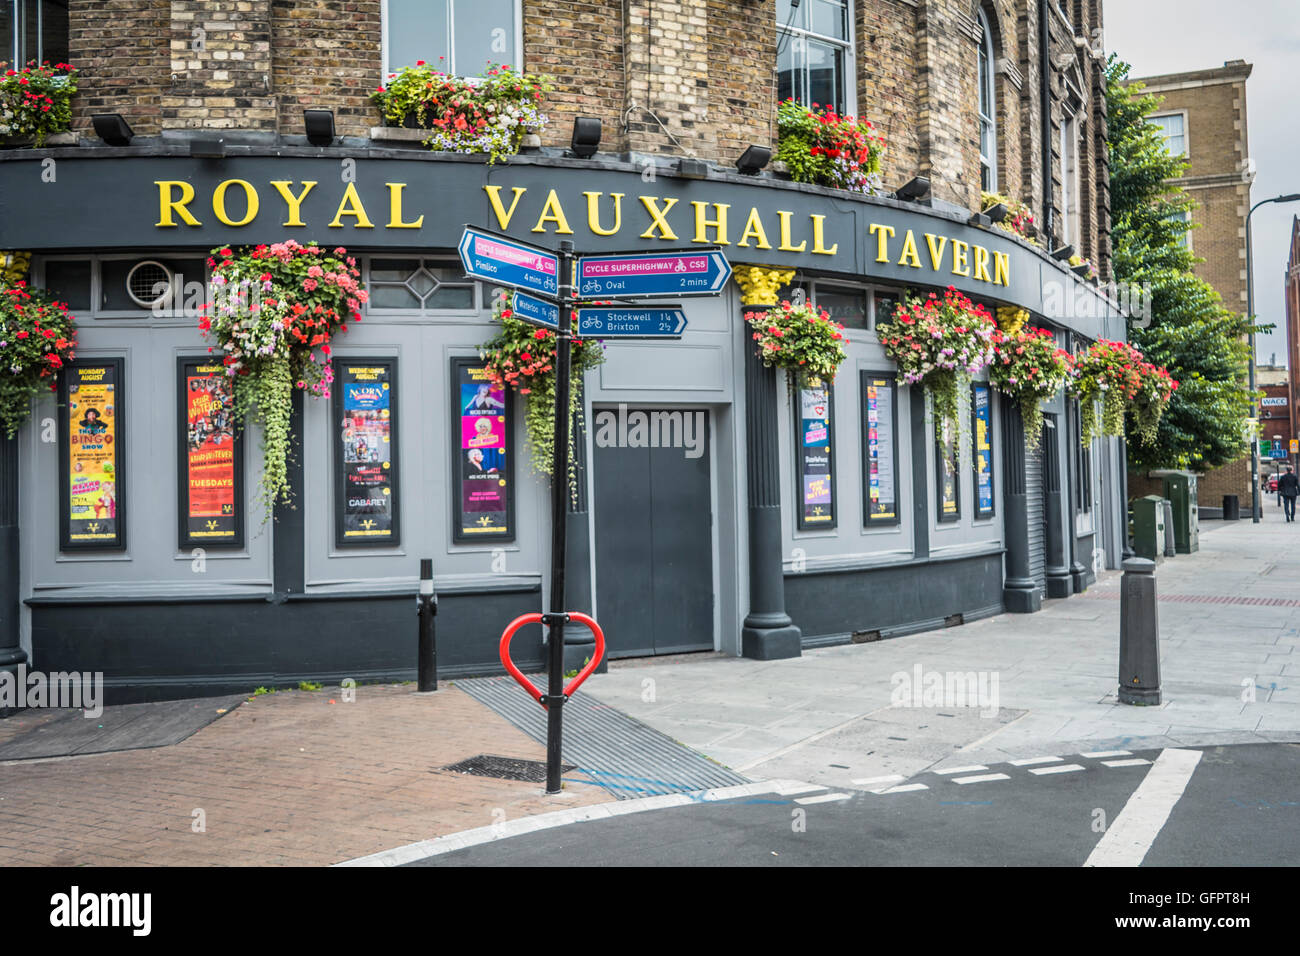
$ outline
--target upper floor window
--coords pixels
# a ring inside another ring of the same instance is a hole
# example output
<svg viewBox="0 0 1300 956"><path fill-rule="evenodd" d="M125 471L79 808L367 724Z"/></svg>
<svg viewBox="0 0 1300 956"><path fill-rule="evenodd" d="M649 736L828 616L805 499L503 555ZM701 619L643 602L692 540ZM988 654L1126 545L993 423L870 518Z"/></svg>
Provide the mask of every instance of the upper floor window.
<svg viewBox="0 0 1300 956"><path fill-rule="evenodd" d="M778 100L794 99L807 106L829 107L841 115L852 114L856 107L852 88L853 40L851 0L777 0L778 48Z"/></svg>
<svg viewBox="0 0 1300 956"><path fill-rule="evenodd" d="M520 0L385 0L383 12L383 42L385 75L422 61L443 72L469 77L482 75L491 63L520 67Z"/></svg>
<svg viewBox="0 0 1300 956"><path fill-rule="evenodd" d="M69 17L67 0L0 0L0 62L9 62L14 69L20 69L30 61L57 63L66 62L69 57Z"/></svg>
<svg viewBox="0 0 1300 956"><path fill-rule="evenodd" d="M1078 123L1074 117L1067 117L1062 124L1060 145L1062 172L1061 209L1062 213L1061 222L1062 233L1061 238L1063 243L1077 243L1081 237L1079 224L1080 202L1080 192Z"/></svg>
<svg viewBox="0 0 1300 956"><path fill-rule="evenodd" d="M994 58L991 28L984 12L981 8L977 13L982 36L979 48L978 73L979 140L981 173L981 189L986 192L997 192L997 168L996 107L994 80Z"/></svg>
<svg viewBox="0 0 1300 956"><path fill-rule="evenodd" d="M1172 114L1160 115L1150 117L1149 122L1160 130L1166 141L1166 146L1171 155L1180 156L1186 154L1185 116L1181 112Z"/></svg>

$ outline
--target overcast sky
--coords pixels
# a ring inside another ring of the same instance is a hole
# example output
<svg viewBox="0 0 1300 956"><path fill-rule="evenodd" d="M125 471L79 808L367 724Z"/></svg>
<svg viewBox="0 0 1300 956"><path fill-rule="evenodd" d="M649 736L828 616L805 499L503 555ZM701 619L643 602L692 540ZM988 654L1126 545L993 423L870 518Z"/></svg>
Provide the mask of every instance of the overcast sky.
<svg viewBox="0 0 1300 956"><path fill-rule="evenodd" d="M1105 47L1133 65L1131 75L1136 77L1217 67L1232 59L1244 59L1255 67L1246 85L1249 149L1258 170L1251 192L1252 202L1286 193L1300 193L1300 125L1296 101L1300 94L1300 4L1295 0L1177 0L1106 0L1104 7ZM1278 330L1257 337L1258 361L1267 363L1276 351L1280 365L1286 362L1283 275L1286 266L1292 217L1300 214L1299 203L1262 205L1252 216L1255 310L1261 321L1275 323Z"/></svg>

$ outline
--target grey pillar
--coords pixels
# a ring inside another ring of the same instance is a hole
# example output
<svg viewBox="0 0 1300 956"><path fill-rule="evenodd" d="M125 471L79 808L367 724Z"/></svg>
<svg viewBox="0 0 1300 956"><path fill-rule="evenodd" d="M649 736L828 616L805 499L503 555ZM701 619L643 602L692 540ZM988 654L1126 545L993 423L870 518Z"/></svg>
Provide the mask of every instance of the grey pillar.
<svg viewBox="0 0 1300 956"><path fill-rule="evenodd" d="M1081 485L1088 477L1081 472L1081 426L1078 402L1067 395L1066 400L1067 443L1069 468L1068 475L1068 495L1066 501L1067 525L1067 536L1072 593L1081 593L1087 588L1089 570L1079 559L1076 517L1081 507L1083 493Z"/></svg>
<svg viewBox="0 0 1300 956"><path fill-rule="evenodd" d="M20 611L19 592L18 461L18 442L0 433L0 670L9 671L17 675L18 667L27 662L27 655L20 645L19 615ZM0 717L7 716L9 712L0 707Z"/></svg>
<svg viewBox="0 0 1300 956"><path fill-rule="evenodd" d="M1157 705L1161 703L1159 663L1159 632L1154 561L1142 558L1131 558L1124 561L1121 583L1121 624L1118 698L1123 703L1138 705Z"/></svg>
<svg viewBox="0 0 1300 956"><path fill-rule="evenodd" d="M1048 415L1041 446L1045 500L1046 534L1046 596L1050 598L1068 597L1072 592L1072 584L1067 555L1065 536L1065 504L1062 493L1061 480L1059 428L1055 424L1055 415Z"/></svg>
<svg viewBox="0 0 1300 956"><path fill-rule="evenodd" d="M1030 573L1030 552L1025 468L1026 460L1023 420L1018 403L1003 402L1002 427L1005 544L1005 574L1003 602L1008 612L1030 613L1041 609L1042 594Z"/></svg>
<svg viewBox="0 0 1300 956"><path fill-rule="evenodd" d="M749 612L744 619L742 633L742 655L761 661L801 656L801 633L785 611L779 469L777 377L775 369L765 368L756 354L748 325L741 321L741 348L745 356L746 420L749 552ZM746 306L744 311L760 311L770 305Z"/></svg>
<svg viewBox="0 0 1300 956"><path fill-rule="evenodd" d="M578 386L578 405L583 411L579 419L572 424L573 443L572 456L576 487L569 490L566 518L567 525L565 554L566 570L565 590L568 606L565 610L592 614L593 596L591 569L591 547L586 450L585 390ZM580 670L595 651L594 636L583 626L573 624L564 628L564 671ZM599 665L597 672L606 672L608 658Z"/></svg>

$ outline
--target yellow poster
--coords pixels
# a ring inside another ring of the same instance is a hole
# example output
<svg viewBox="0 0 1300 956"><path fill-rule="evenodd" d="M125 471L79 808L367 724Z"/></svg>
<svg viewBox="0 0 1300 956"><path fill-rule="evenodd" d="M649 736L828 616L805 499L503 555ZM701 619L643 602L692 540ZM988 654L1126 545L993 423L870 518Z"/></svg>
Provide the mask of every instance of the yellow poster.
<svg viewBox="0 0 1300 956"><path fill-rule="evenodd" d="M67 464L67 545L121 545L120 487L121 483L119 429L120 397L117 364L73 366L67 370L68 459Z"/></svg>

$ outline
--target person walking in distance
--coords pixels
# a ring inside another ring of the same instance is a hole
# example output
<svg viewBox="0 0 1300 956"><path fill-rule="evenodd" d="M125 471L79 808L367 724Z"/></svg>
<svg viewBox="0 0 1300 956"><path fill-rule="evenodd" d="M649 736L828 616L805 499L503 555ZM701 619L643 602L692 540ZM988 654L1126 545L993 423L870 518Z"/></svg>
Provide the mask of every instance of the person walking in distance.
<svg viewBox="0 0 1300 956"><path fill-rule="evenodd" d="M1297 495L1300 495L1300 481L1294 473L1291 467L1287 465L1285 473L1279 478L1278 490L1284 501L1284 511L1287 522L1294 522L1296 501Z"/></svg>

